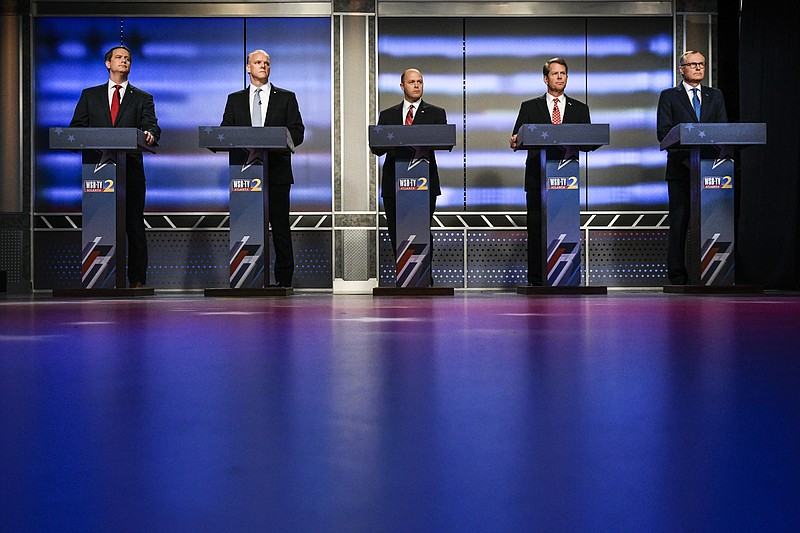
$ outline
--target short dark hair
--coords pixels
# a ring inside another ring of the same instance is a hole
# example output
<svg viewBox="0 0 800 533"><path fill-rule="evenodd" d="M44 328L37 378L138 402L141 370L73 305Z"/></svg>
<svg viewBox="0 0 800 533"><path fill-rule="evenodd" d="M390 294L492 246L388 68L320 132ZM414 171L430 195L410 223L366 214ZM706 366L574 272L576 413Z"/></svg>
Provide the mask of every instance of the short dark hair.
<svg viewBox="0 0 800 533"><path fill-rule="evenodd" d="M132 61L132 53L130 49L126 46L124 45L118 45L113 47L106 52L104 60L106 61L110 61L112 57L113 53L114 50L118 49L122 49L126 50L131 58L131 63Z"/></svg>
<svg viewBox="0 0 800 533"><path fill-rule="evenodd" d="M548 76L550 71L550 66L553 62L564 66L566 72L568 73L568 67L566 62L563 58L559 57L555 57L546 61L543 66L543 72L544 76Z"/></svg>

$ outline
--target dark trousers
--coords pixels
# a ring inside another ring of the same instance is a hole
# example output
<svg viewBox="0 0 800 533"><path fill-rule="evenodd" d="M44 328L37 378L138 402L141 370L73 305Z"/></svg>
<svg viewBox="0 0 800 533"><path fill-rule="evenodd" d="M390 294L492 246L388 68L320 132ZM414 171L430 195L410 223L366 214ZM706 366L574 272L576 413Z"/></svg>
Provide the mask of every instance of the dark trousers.
<svg viewBox="0 0 800 533"><path fill-rule="evenodd" d="M288 287L292 285L294 266L292 240L290 229L290 184L280 185L270 184L268 188L268 198L269 222L271 227L272 239L276 257L274 271L276 284ZM265 258L266 263L270 258Z"/></svg>
<svg viewBox="0 0 800 533"><path fill-rule="evenodd" d="M688 274L686 264L686 241L690 217L690 182L686 180L668 180L669 212L668 257L667 256L668 277L671 284L686 284L688 280Z"/></svg>
<svg viewBox="0 0 800 533"><path fill-rule="evenodd" d="M396 224L396 197L383 197L383 202L387 220L387 226L392 246L393 255L396 260L397 247ZM429 194L430 208L431 221L435 211L437 198L435 194ZM431 231L430 238L431 250L432 252L433 239Z"/></svg>
<svg viewBox="0 0 800 533"><path fill-rule="evenodd" d="M146 185L144 180L131 179L126 182L126 229L128 250L127 265L127 274L128 280L131 285L137 282L146 283L146 275L148 263L148 255L144 216Z"/></svg>
<svg viewBox="0 0 800 533"><path fill-rule="evenodd" d="M543 242L541 217L542 215L542 199L541 188L534 190L530 190L526 191L526 199L527 213L526 220L528 241L527 239L528 253L528 283L537 286L544 284L546 274L543 263Z"/></svg>

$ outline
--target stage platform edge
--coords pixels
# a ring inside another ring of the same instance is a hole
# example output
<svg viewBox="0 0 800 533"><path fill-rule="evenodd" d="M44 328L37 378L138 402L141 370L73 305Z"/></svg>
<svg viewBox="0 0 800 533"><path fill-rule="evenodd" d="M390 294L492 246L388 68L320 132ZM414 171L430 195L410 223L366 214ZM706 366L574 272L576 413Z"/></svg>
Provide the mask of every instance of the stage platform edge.
<svg viewBox="0 0 800 533"><path fill-rule="evenodd" d="M607 286L525 286L518 286L516 290L517 294L537 296L550 295L607 295Z"/></svg>
<svg viewBox="0 0 800 533"><path fill-rule="evenodd" d="M372 292L373 296L454 296L454 288L450 287L374 287Z"/></svg>
<svg viewBox="0 0 800 533"><path fill-rule="evenodd" d="M293 295L293 288L289 287L264 287L262 288L206 288L204 291L204 296L209 297L284 297Z"/></svg>
<svg viewBox="0 0 800 533"><path fill-rule="evenodd" d="M154 288L140 287L142 288L95 288L85 289L81 288L53 289L52 293L53 297L62 297L95 298L122 297L131 297L154 296Z"/></svg>
<svg viewBox="0 0 800 533"><path fill-rule="evenodd" d="M739 294L762 294L764 290L763 286L757 285L724 285L726 286L714 285L709 286L703 285L663 285L663 293L682 294L710 294L714 295Z"/></svg>

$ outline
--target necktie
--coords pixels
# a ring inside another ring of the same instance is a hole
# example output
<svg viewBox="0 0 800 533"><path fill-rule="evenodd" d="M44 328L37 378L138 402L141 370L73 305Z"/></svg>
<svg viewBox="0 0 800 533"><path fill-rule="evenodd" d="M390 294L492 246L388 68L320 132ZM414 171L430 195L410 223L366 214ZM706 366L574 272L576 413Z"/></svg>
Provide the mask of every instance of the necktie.
<svg viewBox="0 0 800 533"><path fill-rule="evenodd" d="M700 100L698 96L698 88L692 88L693 96L692 101L696 116L698 121L700 120L701 108L701 104Z"/></svg>
<svg viewBox="0 0 800 533"><path fill-rule="evenodd" d="M413 123L413 115L414 105L410 105L407 114L405 118L405 125L412 125Z"/></svg>
<svg viewBox="0 0 800 533"><path fill-rule="evenodd" d="M111 119L112 125L115 125L120 106L120 93L121 85L114 85L115 90L112 97L110 113L111 113Z"/></svg>
<svg viewBox="0 0 800 533"><path fill-rule="evenodd" d="M558 98L554 98L554 103L552 121L553 124L561 124L561 114L558 105Z"/></svg>
<svg viewBox="0 0 800 533"><path fill-rule="evenodd" d="M252 109L251 118L251 126L258 127L262 126L262 122L261 101L260 93L262 90L261 88L257 88L254 93Z"/></svg>

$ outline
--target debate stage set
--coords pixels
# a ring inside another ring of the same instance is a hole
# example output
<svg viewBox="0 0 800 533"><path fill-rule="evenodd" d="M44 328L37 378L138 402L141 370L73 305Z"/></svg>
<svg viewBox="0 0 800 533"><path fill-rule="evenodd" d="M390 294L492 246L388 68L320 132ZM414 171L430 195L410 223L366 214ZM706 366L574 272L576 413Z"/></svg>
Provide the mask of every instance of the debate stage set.
<svg viewBox="0 0 800 533"><path fill-rule="evenodd" d="M796 87L798 7L783 7L779 29L769 2L620 1L326 0L126 2L17 0L2 6L0 213L0 530L14 532L220 531L333 532L800 532L800 192ZM122 42L132 50L130 84L153 95L161 136L154 146L138 128L69 127L81 91L109 80L102 54ZM245 54L262 47L271 57L270 83L295 93L305 130L300 144L286 127L220 126L227 96L249 86ZM692 48L706 57L704 85L722 89L728 123L678 123L660 143L655 120L660 91L678 85L678 57ZM665 150L688 151L691 196L686 285L670 285L667 278L668 205ZM513 151L509 139L523 102L544 94L542 64L557 55L569 63L566 95L588 105L592 123L565 123L521 125ZM131 154L143 157L146 180L147 279L143 287L127 285L126 165ZM269 225L270 171L290 153L293 178L290 209L294 272L290 288L274 278L275 249ZM422 101L445 109L448 124L377 125L380 112L402 102L401 72L417 67L425 80ZM541 264L528 265L525 160L531 152L541 173ZM397 237L393 251L381 192L382 151L394 155ZM431 171L436 168L442 189L430 213ZM543 284L528 285L528 268L541 270ZM788 78L765 89L763 81L785 71Z"/></svg>

